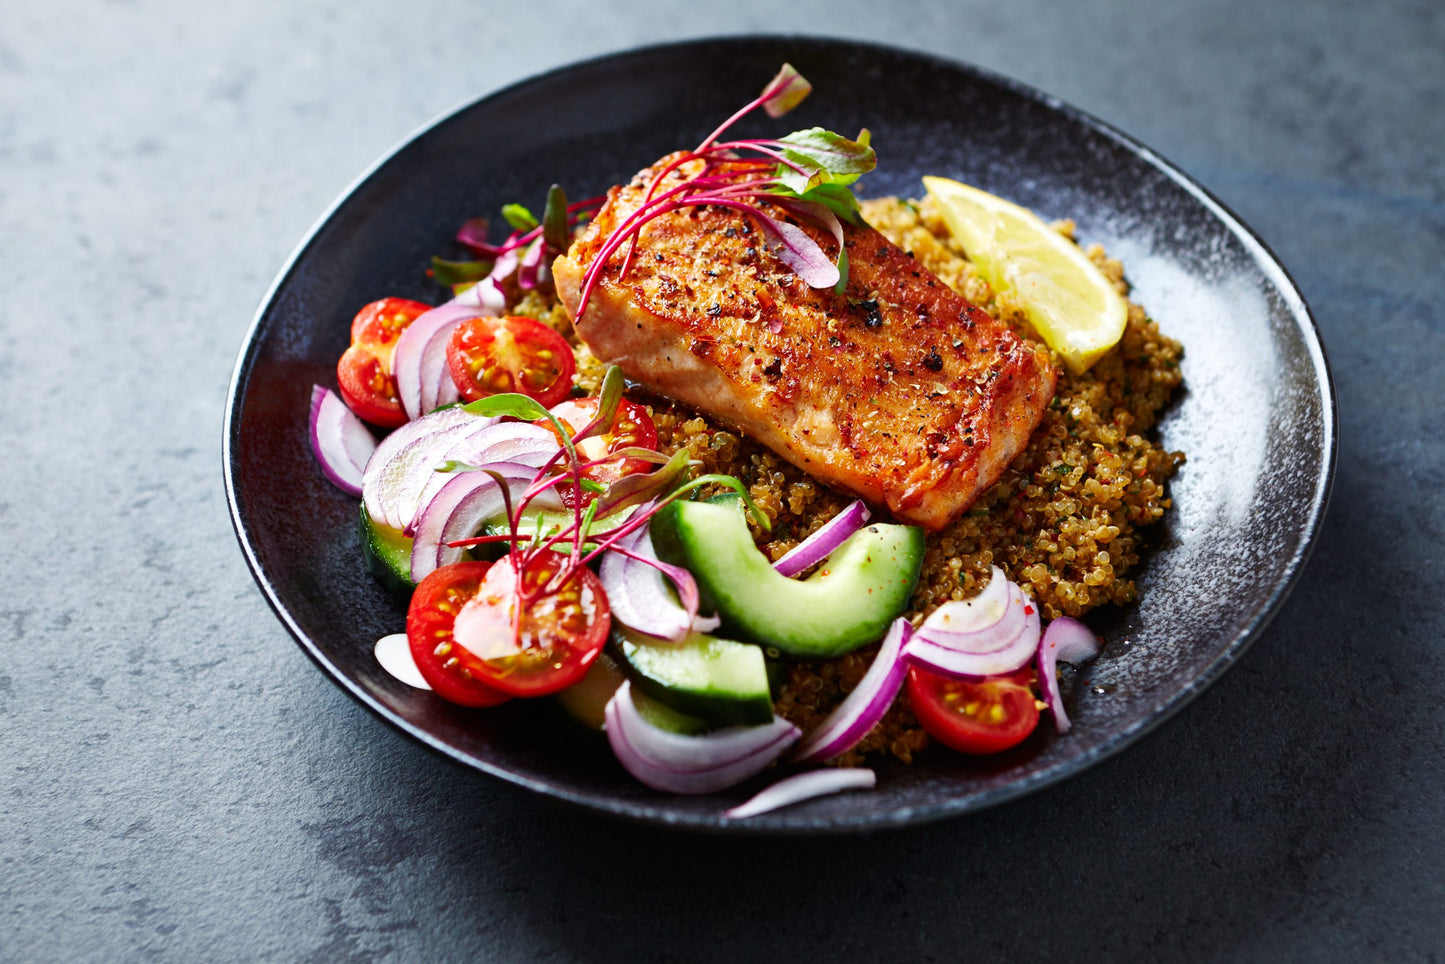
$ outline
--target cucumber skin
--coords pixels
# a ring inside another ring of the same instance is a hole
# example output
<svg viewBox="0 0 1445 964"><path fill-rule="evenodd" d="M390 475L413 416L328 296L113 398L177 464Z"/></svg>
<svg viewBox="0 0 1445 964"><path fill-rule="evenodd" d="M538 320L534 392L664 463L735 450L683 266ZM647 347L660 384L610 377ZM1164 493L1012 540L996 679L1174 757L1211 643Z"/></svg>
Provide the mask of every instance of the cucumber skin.
<svg viewBox="0 0 1445 964"><path fill-rule="evenodd" d="M765 685L760 694L748 698L721 693L679 689L669 686L666 682L648 674L631 658L628 647L638 645L614 629L610 641L610 651L636 688L658 702L682 714L722 725L764 725L772 722L774 715L770 687ZM765 662L763 681L768 682Z"/></svg>
<svg viewBox="0 0 1445 964"><path fill-rule="evenodd" d="M371 519L363 501L360 510L359 529L363 555L369 571L389 590L404 600L409 599L416 587L410 578L410 539L405 539L408 551L399 559L405 569L399 569L388 559L384 536L377 525Z"/></svg>
<svg viewBox="0 0 1445 964"><path fill-rule="evenodd" d="M851 591L836 599L806 588L816 577L800 581L780 576L752 542L740 504L736 504L736 523L747 542L743 547L733 531L711 545L731 550L748 586L740 586L735 573L723 571L705 551L707 539L700 540L684 516L696 510L687 508L721 504L714 500L708 503L676 502L668 505L650 520L654 549L662 560L690 569L698 585L703 611L714 611L722 618L722 631L735 638L771 646L789 655L806 658L828 658L840 656L881 638L893 620L905 611L921 574L925 545L921 528L876 524L863 528L837 551L852 556L847 546L871 530L896 541L899 568L884 582L864 583L861 588L879 595L854 618L847 611L858 603ZM786 603L790 598L813 605L778 605L776 613L761 610L766 596L775 595L774 602ZM833 588L843 592L855 583L842 570L833 576ZM732 525L727 515L711 514L705 518L715 526Z"/></svg>

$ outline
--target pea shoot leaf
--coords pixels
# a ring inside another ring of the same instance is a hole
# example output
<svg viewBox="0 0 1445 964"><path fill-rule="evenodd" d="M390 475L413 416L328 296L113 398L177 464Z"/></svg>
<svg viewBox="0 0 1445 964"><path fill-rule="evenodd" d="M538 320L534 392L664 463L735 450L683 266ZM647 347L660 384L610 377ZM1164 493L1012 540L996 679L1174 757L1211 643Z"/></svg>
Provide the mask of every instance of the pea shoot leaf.
<svg viewBox="0 0 1445 964"><path fill-rule="evenodd" d="M485 260L463 261L452 261L433 256L431 263L432 276L438 283L449 286L472 283L483 279L491 272L494 262Z"/></svg>
<svg viewBox="0 0 1445 964"><path fill-rule="evenodd" d="M502 207L502 215L509 225L518 231L526 232L538 227L539 223L537 219L527 207L517 203L510 203Z"/></svg>
<svg viewBox="0 0 1445 964"><path fill-rule="evenodd" d="M547 418L549 414L545 408L532 398L518 393L504 393L489 396L467 403L464 407L469 413L492 417L512 417L529 421Z"/></svg>

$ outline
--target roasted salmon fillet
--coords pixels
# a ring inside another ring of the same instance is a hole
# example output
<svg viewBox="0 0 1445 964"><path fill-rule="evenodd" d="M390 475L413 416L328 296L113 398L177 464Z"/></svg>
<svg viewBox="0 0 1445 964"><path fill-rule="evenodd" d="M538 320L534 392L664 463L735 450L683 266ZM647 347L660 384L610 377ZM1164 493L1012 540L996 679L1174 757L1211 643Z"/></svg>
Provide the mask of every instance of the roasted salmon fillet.
<svg viewBox="0 0 1445 964"><path fill-rule="evenodd" d="M606 265L581 318L576 317L584 274L609 234L641 204L657 165L612 191L594 219L553 267L556 286L580 337L598 359L618 365L628 378L698 410L761 442L813 477L886 507L899 521L941 529L969 507L1024 447L1053 396L1057 374L1046 349L1016 336L1009 328L959 295L866 223L843 225L850 269L844 292L809 287L770 251L759 228L743 212L714 206L689 208L661 215L645 224L626 276L620 251ZM838 244L827 231L801 224L832 257Z"/></svg>

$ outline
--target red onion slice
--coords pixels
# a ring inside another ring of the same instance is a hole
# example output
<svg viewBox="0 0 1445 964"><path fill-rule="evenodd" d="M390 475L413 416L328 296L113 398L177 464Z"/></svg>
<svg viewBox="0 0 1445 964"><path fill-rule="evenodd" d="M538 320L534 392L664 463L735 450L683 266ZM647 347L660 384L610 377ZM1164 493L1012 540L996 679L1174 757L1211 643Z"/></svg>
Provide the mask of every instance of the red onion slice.
<svg viewBox="0 0 1445 964"><path fill-rule="evenodd" d="M543 262L546 251L546 244L544 238L538 237L526 250L518 265L518 287L523 290L530 290L536 287L539 277L539 270Z"/></svg>
<svg viewBox="0 0 1445 964"><path fill-rule="evenodd" d="M539 469L557 454L559 447L556 436L548 429L527 422L512 422L494 425L480 433L467 436L467 445L473 460L467 459L470 464L481 465L496 462L510 462L523 464ZM469 452L463 451L462 458Z"/></svg>
<svg viewBox="0 0 1445 964"><path fill-rule="evenodd" d="M697 615L698 593L695 580L688 570L660 562L653 550L649 527L644 527L618 540L616 547L651 561L656 565L615 552L605 553L598 571L614 620L638 632L661 639L679 641L692 632L709 632L721 625L718 616L702 617ZM670 578L679 591L676 598L666 580Z"/></svg>
<svg viewBox="0 0 1445 964"><path fill-rule="evenodd" d="M335 393L321 386L314 386L310 408L309 433L313 453L327 478L348 495L361 497L365 465L378 444L366 426Z"/></svg>
<svg viewBox="0 0 1445 964"><path fill-rule="evenodd" d="M411 558L411 579L418 583L435 569L461 560L465 549L449 547L447 543L472 537L487 520L505 512L506 503L496 479L486 472L466 471L456 473L421 510L417 518ZM535 470L528 466L511 463L499 463L488 467L505 477L514 501L535 479ZM562 503L558 500L551 504L559 509Z"/></svg>
<svg viewBox="0 0 1445 964"><path fill-rule="evenodd" d="M986 652L972 652L955 648L952 637L945 637L943 641L934 638L926 623L916 631L904 646L904 658L933 672L956 678L978 678L1014 672L1027 664L1036 652L1039 644L1041 620L1037 606L1014 587L1022 602L1009 604L1021 606L1025 621L1011 640Z"/></svg>
<svg viewBox="0 0 1445 964"><path fill-rule="evenodd" d="M643 719L632 700L629 683L625 682L608 703L604 714L607 737L620 763L641 783L661 791L682 794L707 794L728 788L762 771L799 737L799 729L776 715L772 723L756 726L735 726L696 736L686 736L661 730Z"/></svg>
<svg viewBox="0 0 1445 964"><path fill-rule="evenodd" d="M505 251L495 262L491 273L483 283L489 282L500 291L500 283L517 271L520 261L520 246L513 246ZM518 237L515 233L508 240L508 244Z"/></svg>
<svg viewBox="0 0 1445 964"><path fill-rule="evenodd" d="M406 633L399 633L381 637L374 646L374 654L378 662L387 673L407 685L419 689L428 690L432 689L422 676L414 660Z"/></svg>
<svg viewBox="0 0 1445 964"><path fill-rule="evenodd" d="M437 464L454 461L482 468L499 463L516 463L540 469L559 449L556 437L547 429L526 422L499 422L489 420L484 424L479 421L480 428L451 438L451 443L436 454L431 473L417 499L418 506L424 507L434 498L437 492L453 478L453 474L434 471ZM413 532L417 523L414 516L412 526Z"/></svg>
<svg viewBox="0 0 1445 964"><path fill-rule="evenodd" d="M406 446L380 470L378 477L382 493L381 502L386 514L384 521L410 535L422 505L421 498L426 486L435 476L435 468L442 460L441 455L460 437L474 430L472 423L458 422L415 440ZM479 422L482 416L470 416Z"/></svg>
<svg viewBox="0 0 1445 964"><path fill-rule="evenodd" d="M449 385L453 393L457 390L449 370L447 358L447 348L455 330L466 318L457 317L438 327L422 346L417 365L417 372L419 376L419 414L426 414L434 410L440 403L444 385Z"/></svg>
<svg viewBox="0 0 1445 964"><path fill-rule="evenodd" d="M837 756L853 748L872 730L887 712L903 683L907 666L902 657L903 647L913 633L913 628L906 618L899 617L891 626L871 666L854 690L794 749L793 760L801 763L818 762Z"/></svg>
<svg viewBox="0 0 1445 964"><path fill-rule="evenodd" d="M774 563L772 567L784 576L792 577L823 560L866 523L872 514L861 500L856 500L841 512Z"/></svg>
<svg viewBox="0 0 1445 964"><path fill-rule="evenodd" d="M453 408L432 414L397 428L380 443L366 464L362 486L367 511L375 522L402 530L412 517L400 518L405 507L397 503L397 487L407 475L414 462L421 462L429 471L434 463L420 458L428 452L417 446L456 430L473 430L497 420L473 415L461 408Z"/></svg>
<svg viewBox="0 0 1445 964"><path fill-rule="evenodd" d="M1044 633L1038 649L1038 677L1045 700L1053 715L1057 732L1061 734L1068 732L1071 726L1064 707L1057 677L1057 664L1060 660L1074 664L1085 662L1095 657L1100 649L1100 641L1084 624L1069 617L1060 617L1051 622Z"/></svg>
<svg viewBox="0 0 1445 964"><path fill-rule="evenodd" d="M798 774L782 779L766 788L744 803L724 811L723 816L730 819L743 819L837 792L853 789L873 789L876 785L876 772L865 768L827 768Z"/></svg>
<svg viewBox="0 0 1445 964"><path fill-rule="evenodd" d="M945 603L928 616L920 628L938 645L963 652L984 653L996 651L1014 640L1025 621L1026 598L1018 587L1007 579L998 568L994 567L988 584L980 594L969 600Z"/></svg>
<svg viewBox="0 0 1445 964"><path fill-rule="evenodd" d="M457 390L446 363L446 349L452 330L464 320L482 316L500 316L506 310L506 296L498 282L515 268L515 254L510 266L504 273L502 260L495 265L492 274L446 303L423 314L412 322L399 338L393 354L392 369L397 380L398 392L404 408L410 418L414 419L458 398Z"/></svg>
<svg viewBox="0 0 1445 964"><path fill-rule="evenodd" d="M396 380L398 396L409 419L416 419L423 415L423 361L427 346L438 333L448 331L462 321L479 313L479 308L458 304L455 300L421 314L404 330L398 339L392 354L392 371Z"/></svg>
<svg viewBox="0 0 1445 964"><path fill-rule="evenodd" d="M436 402L432 409L458 402L460 398L460 393L451 376L449 368L444 370L444 376L440 380L437 391Z"/></svg>

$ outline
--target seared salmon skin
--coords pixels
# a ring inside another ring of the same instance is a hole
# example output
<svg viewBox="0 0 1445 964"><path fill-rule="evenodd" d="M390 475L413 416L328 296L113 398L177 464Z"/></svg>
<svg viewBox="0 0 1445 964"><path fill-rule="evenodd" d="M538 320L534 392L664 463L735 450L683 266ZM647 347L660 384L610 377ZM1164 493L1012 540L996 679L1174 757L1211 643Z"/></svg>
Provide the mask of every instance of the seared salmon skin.
<svg viewBox="0 0 1445 964"><path fill-rule="evenodd" d="M850 270L844 292L811 288L771 251L760 228L743 212L715 206L687 208L658 216L646 224L624 277L625 244L603 269L582 317L576 317L584 275L610 233L641 205L657 166L612 189L597 215L553 267L556 286L580 337L599 360L618 365L628 378L707 414L765 445L812 476L886 508L900 521L938 530L965 511L1023 449L1053 396L1057 374L1046 348L1023 339L950 288L867 224L843 224ZM800 224L834 258L839 252L831 233ZM660 190L678 182L674 173Z"/></svg>

